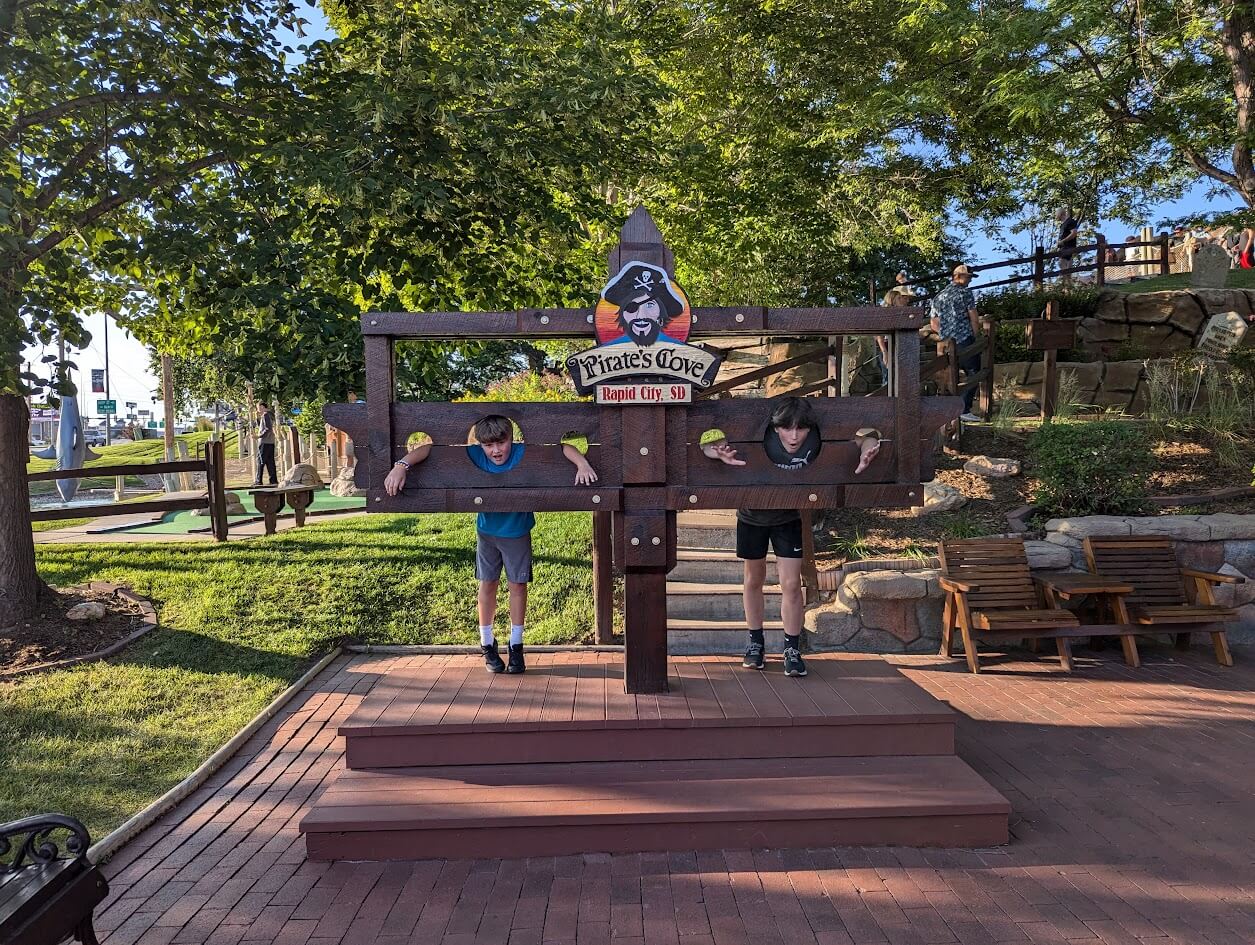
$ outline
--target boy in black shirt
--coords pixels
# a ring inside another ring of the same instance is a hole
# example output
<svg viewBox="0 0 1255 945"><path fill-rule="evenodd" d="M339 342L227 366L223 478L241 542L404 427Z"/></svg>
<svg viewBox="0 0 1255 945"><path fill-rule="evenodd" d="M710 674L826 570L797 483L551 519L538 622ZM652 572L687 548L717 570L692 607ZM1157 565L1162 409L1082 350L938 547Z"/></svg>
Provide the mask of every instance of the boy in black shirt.
<svg viewBox="0 0 1255 945"><path fill-rule="evenodd" d="M745 668L763 669L765 664L763 625L764 600L763 589L766 573L766 556L769 545L774 549L782 597L781 612L785 635L784 663L786 676L805 676L807 671L799 650L803 605L801 578L803 546L801 517L797 510L763 510L741 509L737 511L737 556L744 561L743 601L750 639L743 661ZM813 461L821 448L821 438L811 405L806 399L790 396L781 399L774 408L764 445L769 459L782 469L799 469ZM855 472L860 474L877 455L880 447L879 433L871 428L862 428L855 435L860 447L860 460ZM704 455L729 465L746 465L724 438L702 446Z"/></svg>

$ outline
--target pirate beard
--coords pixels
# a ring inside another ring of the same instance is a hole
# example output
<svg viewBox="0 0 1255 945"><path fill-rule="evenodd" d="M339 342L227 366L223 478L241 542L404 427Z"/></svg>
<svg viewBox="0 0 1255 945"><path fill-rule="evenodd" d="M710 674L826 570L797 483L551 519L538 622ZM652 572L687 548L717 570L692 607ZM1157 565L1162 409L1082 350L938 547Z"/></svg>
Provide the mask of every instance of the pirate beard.
<svg viewBox="0 0 1255 945"><path fill-rule="evenodd" d="M660 322L652 319L628 319L621 312L618 321L626 336L633 342L639 346L646 347L655 343L662 331L662 326Z"/></svg>

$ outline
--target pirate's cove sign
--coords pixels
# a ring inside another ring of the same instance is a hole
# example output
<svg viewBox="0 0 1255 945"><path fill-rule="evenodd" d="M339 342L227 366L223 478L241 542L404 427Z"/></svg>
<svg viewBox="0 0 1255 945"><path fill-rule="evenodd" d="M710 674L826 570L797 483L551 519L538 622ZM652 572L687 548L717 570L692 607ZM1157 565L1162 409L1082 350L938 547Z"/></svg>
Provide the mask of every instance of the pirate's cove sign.
<svg viewBox="0 0 1255 945"><path fill-rule="evenodd" d="M598 404L671 403L690 402L693 387L706 388L713 383L723 358L701 347L686 343L691 323L689 299L660 266L631 260L603 287L594 317L599 346L569 357L566 361L576 388L582 394L595 393Z"/></svg>

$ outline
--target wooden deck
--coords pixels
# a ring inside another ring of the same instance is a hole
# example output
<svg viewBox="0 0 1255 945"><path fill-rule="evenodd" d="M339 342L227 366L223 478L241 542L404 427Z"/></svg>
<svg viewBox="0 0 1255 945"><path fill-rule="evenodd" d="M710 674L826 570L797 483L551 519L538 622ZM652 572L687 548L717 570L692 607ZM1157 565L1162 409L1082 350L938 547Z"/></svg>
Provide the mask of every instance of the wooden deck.
<svg viewBox="0 0 1255 945"><path fill-rule="evenodd" d="M624 693L622 658L614 653L537 654L525 675L489 675L476 656L420 656L399 660L339 730L346 740L347 770L301 821L311 859L410 859L422 856L514 856L720 848L727 845L806 846L822 835L828 843L886 843L931 846L986 846L1006 841L1009 804L954 754L955 713L877 656L831 655L808 658L809 675L803 679L784 677L777 662L758 673L724 657L677 657L670 664L670 692L643 696Z"/></svg>
<svg viewBox="0 0 1255 945"><path fill-rule="evenodd" d="M1236 666L1218 667L1209 650L1146 646L1141 670L1125 668L1117 652L1079 653L1085 671L1067 675L1036 657L991 659L984 673L973 677L963 664L926 656L897 659L909 678L961 711L957 736L961 755L1014 803L1011 844L978 850L842 847L727 849L721 851L354 863L309 861L296 823L343 768L343 740L335 734L397 661L391 656L344 656L263 727L210 781L127 844L104 867L112 890L96 921L104 945L240 945L647 945L993 945L1247 945L1255 940L1255 819L1255 647L1235 647Z"/></svg>

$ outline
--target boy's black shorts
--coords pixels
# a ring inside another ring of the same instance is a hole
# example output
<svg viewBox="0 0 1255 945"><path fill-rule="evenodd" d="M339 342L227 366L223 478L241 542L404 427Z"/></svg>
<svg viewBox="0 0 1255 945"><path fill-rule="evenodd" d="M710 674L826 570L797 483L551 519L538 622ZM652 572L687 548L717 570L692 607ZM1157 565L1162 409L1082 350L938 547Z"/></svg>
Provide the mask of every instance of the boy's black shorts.
<svg viewBox="0 0 1255 945"><path fill-rule="evenodd" d="M802 526L800 518L784 524L772 526L762 526L750 524L737 520L736 557L746 560L757 560L766 559L769 543L777 558L790 558L797 559L803 557Z"/></svg>

